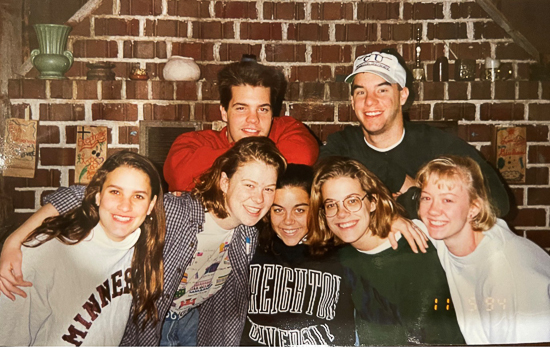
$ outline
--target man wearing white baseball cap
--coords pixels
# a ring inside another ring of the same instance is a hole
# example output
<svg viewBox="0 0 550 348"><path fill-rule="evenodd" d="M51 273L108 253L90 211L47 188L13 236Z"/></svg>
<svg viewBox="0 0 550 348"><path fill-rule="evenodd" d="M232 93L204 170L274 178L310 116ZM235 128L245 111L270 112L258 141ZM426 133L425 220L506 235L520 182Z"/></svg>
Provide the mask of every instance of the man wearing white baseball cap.
<svg viewBox="0 0 550 348"><path fill-rule="evenodd" d="M434 127L404 120L403 107L409 97L408 76L404 60L395 49L386 49L381 52L374 52L355 58L353 72L344 80L351 84L351 105L359 122L359 126L348 126L343 130L329 136L326 145L321 147L319 158L335 155L350 157L359 161L380 178L406 209L412 219L416 217L416 203L417 189L408 190L414 186L414 178L418 170L426 163L442 155L451 155L468 156L475 160L481 167L491 193L492 202L499 209L499 216L505 216L509 210L509 198L505 187L493 167L485 161L476 149L458 137Z"/></svg>

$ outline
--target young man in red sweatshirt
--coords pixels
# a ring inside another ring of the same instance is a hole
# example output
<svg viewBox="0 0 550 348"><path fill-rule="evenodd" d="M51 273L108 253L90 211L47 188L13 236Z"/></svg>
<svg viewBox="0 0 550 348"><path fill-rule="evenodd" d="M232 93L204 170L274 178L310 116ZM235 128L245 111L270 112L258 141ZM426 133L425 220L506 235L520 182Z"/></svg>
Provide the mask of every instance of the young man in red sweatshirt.
<svg viewBox="0 0 550 348"><path fill-rule="evenodd" d="M172 145L164 165L164 176L170 191L189 191L195 186L194 179L211 166L216 158L227 151L234 143L242 138L252 136L266 136L273 140L288 162L311 165L317 160L319 148L317 141L303 124L291 117L277 117L281 110L287 84L283 74L274 68L262 65L254 61L242 61L225 66L218 74L221 119L228 124L220 131L207 130L185 133L179 136Z"/></svg>

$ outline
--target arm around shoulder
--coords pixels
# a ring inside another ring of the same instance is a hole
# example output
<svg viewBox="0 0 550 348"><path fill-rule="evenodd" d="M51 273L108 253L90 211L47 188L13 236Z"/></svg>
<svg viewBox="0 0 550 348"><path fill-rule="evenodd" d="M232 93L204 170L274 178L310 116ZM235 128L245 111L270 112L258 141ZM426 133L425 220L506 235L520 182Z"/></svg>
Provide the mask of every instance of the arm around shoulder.
<svg viewBox="0 0 550 348"><path fill-rule="evenodd" d="M315 138L303 123L288 116L282 116L274 118L269 138L275 142L277 147L289 163L293 163L309 165L313 165L317 160L319 153L319 144Z"/></svg>

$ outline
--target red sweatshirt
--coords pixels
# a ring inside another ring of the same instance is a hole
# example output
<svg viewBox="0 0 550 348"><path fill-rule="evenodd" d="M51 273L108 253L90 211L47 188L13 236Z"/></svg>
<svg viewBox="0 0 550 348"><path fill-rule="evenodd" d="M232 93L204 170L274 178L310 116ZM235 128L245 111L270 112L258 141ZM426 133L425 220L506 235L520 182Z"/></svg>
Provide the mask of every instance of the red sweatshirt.
<svg viewBox="0 0 550 348"><path fill-rule="evenodd" d="M195 186L194 179L198 177L213 164L215 160L232 146L229 142L227 136L227 126L220 131L207 130L184 133L177 138L172 145L164 164L164 176L169 186L169 191L189 191ZM291 117L283 116L274 117L269 137L273 141L289 163L313 165L317 159L319 150L318 143L303 124Z"/></svg>

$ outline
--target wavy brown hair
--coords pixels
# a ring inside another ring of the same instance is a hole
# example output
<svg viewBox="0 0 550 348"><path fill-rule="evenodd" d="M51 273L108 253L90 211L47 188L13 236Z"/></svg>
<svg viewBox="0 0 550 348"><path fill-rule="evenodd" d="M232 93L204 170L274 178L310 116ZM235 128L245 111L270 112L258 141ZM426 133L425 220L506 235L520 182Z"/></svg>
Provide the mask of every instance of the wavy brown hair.
<svg viewBox="0 0 550 348"><path fill-rule="evenodd" d="M247 163L255 161L272 166L277 170L277 177L284 172L286 168L286 160L277 148L274 142L266 137L247 137L238 141L225 153L216 159L210 169L209 169L201 175L196 183L195 187L192 191L192 195L198 199L208 211L214 213L218 218L223 219L229 216L226 207L225 195L221 188L220 183L222 176L224 172L230 180L238 169Z"/></svg>
<svg viewBox="0 0 550 348"><path fill-rule="evenodd" d="M445 156L433 160L420 169L416 177L417 184L422 190L432 177L438 185L443 185L452 186L456 184L463 183L469 195L471 205L477 200L480 210L478 214L471 219L470 224L474 231L484 231L488 230L496 224L496 209L489 199L488 187L485 182L481 169L478 163L469 157L457 156Z"/></svg>
<svg viewBox="0 0 550 348"><path fill-rule="evenodd" d="M372 234L381 238L386 238L390 232L392 222L402 213L402 209L394 200L389 191L377 177L358 161L343 157L333 156L319 161L314 167L315 175L311 192L309 230L306 238L311 249L314 254L322 254L334 246L344 244L328 227L324 211L324 203L325 199L322 195L322 187L328 180L342 177L346 177L358 180L367 195L367 199L371 202L375 202L375 209L370 214L370 229Z"/></svg>
<svg viewBox="0 0 550 348"><path fill-rule="evenodd" d="M99 208L96 204L96 195L101 191L109 173L122 166L133 168L141 171L148 176L151 184L152 197L158 197L151 213L144 221L140 227L141 233L134 247L134 252L132 260L131 289L134 308L132 319L136 322L139 314L145 310L147 322L151 318L155 324L159 320L158 313L155 303L162 293L163 285L163 261L162 257L165 235L165 215L163 203L163 195L160 176L151 161L145 157L129 151L121 151L109 157L92 178L85 191L84 198L80 206L64 214L46 219L41 226L36 229L26 238L24 245L31 247L37 247L55 238L66 245L74 245L84 240L99 222Z"/></svg>

